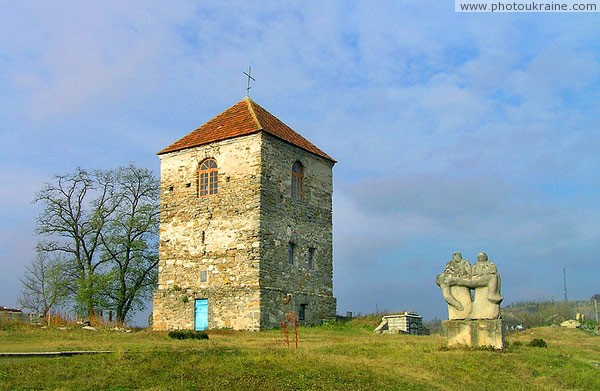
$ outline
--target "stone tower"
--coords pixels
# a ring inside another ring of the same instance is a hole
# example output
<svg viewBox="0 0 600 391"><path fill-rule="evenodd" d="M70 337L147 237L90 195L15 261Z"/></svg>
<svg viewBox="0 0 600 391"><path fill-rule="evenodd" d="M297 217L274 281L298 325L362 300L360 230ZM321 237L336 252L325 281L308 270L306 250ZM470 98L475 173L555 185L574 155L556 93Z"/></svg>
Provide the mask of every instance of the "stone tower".
<svg viewBox="0 0 600 391"><path fill-rule="evenodd" d="M287 316L294 315L301 324L315 324L335 316L336 306L332 284L332 169L335 163L333 159L253 101L247 97L241 101L158 153L161 163L161 203L158 288L154 295L153 326L157 330L181 329L230 328L241 330L258 330L278 326Z"/></svg>

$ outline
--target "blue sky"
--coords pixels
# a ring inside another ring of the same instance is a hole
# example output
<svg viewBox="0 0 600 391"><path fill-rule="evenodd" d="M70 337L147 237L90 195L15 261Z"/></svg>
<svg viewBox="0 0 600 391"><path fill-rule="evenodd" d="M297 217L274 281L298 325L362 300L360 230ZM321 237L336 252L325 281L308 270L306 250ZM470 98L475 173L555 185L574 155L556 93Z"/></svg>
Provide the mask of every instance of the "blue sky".
<svg viewBox="0 0 600 391"><path fill-rule="evenodd" d="M31 203L35 193L55 174L71 172L76 168L112 168L133 162L159 173L156 152L245 97L245 72L252 65L251 98L338 160L334 170L334 292L338 300L338 313L413 310L427 317L446 317L446 307L434 279L455 250L474 263L478 251L486 251L502 273L505 302L563 299L563 267L566 271L570 299L585 299L600 292L598 258L600 251L600 29L599 13L505 13L501 14L455 13L453 2L425 1L269 2L125 1L87 2L0 2L0 305L15 306L25 265L33 258L35 218L41 208Z"/></svg>

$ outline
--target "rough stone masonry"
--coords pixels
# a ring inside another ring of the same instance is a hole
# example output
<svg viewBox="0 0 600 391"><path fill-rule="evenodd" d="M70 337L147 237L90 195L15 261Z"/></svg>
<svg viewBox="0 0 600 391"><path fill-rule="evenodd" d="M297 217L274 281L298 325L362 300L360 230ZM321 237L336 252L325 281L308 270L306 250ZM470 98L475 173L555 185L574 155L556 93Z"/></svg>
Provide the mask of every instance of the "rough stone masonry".
<svg viewBox="0 0 600 391"><path fill-rule="evenodd" d="M250 99L246 98L158 153L161 163L161 208L158 288L154 294L153 327L159 330L177 329L228 328L243 330L259 330L277 326L291 315L302 324L315 324L335 316L336 306L332 283L332 169L335 161L330 157ZM210 176L201 177L207 158L217 163ZM198 313L199 301L207 304L207 314ZM292 169L296 167L294 183Z"/></svg>

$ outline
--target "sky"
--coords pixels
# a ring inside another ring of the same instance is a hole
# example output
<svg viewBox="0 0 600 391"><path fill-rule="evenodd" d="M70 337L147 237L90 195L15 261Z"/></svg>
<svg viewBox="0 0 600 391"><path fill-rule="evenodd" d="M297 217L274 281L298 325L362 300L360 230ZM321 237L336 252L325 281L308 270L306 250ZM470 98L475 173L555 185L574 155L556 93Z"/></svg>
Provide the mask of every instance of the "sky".
<svg viewBox="0 0 600 391"><path fill-rule="evenodd" d="M252 67L251 98L338 161L334 169L334 288L339 314L414 311L429 319L447 317L446 305L434 281L455 250L472 263L483 250L497 266L502 278L503 304L532 300L564 300L564 274L569 299L584 300L600 292L600 147L600 13L454 13L454 2L434 0L394 1L119 1L0 1L0 305L15 307L25 266L34 258L35 220L42 207L33 203L34 194L56 174L72 173L78 166L88 169L116 168L132 162L159 174L158 151L244 98L248 81L243 73Z"/></svg>

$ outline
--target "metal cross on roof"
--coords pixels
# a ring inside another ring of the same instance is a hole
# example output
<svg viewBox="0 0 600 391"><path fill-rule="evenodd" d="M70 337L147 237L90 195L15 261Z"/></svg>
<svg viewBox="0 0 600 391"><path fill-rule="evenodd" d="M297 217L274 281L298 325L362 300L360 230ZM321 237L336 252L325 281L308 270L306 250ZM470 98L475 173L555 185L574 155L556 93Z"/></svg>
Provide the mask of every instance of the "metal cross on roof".
<svg viewBox="0 0 600 391"><path fill-rule="evenodd" d="M249 66L249 69L247 73L246 72L242 72L248 77L247 85L247 89L246 96L249 96L249 91L251 88L250 84L252 79L252 81L256 81L251 75L251 66Z"/></svg>

